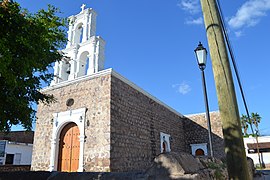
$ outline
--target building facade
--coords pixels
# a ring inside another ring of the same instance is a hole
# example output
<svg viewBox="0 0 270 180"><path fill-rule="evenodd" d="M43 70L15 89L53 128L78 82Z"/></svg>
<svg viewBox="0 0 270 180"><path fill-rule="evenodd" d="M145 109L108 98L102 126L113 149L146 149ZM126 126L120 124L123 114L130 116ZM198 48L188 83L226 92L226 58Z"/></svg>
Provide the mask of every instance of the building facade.
<svg viewBox="0 0 270 180"><path fill-rule="evenodd" d="M38 120L36 124L32 169L34 170L85 171L129 171L140 170L149 166L156 155L162 152L174 151L179 152L185 151L185 141L183 125L183 116L171 109L142 90L112 70L108 69L91 76L85 76L83 79L71 81L69 83L47 88L44 92L46 93L53 94L57 101L49 105L41 104L39 105L37 114ZM62 164L66 163L63 157L71 153L75 156L68 160L71 164L77 164L76 169L71 170L72 166L62 169ZM66 137L69 142L68 136L73 136L70 144L66 148L64 144ZM74 101L74 105L66 106L70 101ZM71 149L72 152L69 152L65 149Z"/></svg>
<svg viewBox="0 0 270 180"><path fill-rule="evenodd" d="M244 138L244 142L246 154L249 157L253 159L255 165L258 166L259 166L261 160L262 165L268 167L266 168L270 168L270 136L262 136L258 137L258 145L255 137L249 136L251 137Z"/></svg>
<svg viewBox="0 0 270 180"><path fill-rule="evenodd" d="M203 150L206 156L208 150L207 137L203 139L201 134L192 135L186 132L203 129L203 125L193 126L197 123L174 110L111 69L104 69L104 48L105 42L100 36L95 36L96 23L96 13L91 9L85 9L83 4L81 12L77 15L69 17L68 43L63 52L65 56L62 61L55 63L54 71L55 77L50 86L42 90L43 93L52 94L56 101L48 105L40 103L38 108L31 169L35 171L42 170L75 172L89 171L106 172L140 171L149 167L156 156L161 153L173 151L178 152L193 152L191 144L199 145L204 143ZM200 136L201 140L197 141Z"/></svg>
<svg viewBox="0 0 270 180"><path fill-rule="evenodd" d="M0 135L0 165L30 165L31 163L33 144L33 140L34 132L32 131L14 131L7 133L1 132Z"/></svg>

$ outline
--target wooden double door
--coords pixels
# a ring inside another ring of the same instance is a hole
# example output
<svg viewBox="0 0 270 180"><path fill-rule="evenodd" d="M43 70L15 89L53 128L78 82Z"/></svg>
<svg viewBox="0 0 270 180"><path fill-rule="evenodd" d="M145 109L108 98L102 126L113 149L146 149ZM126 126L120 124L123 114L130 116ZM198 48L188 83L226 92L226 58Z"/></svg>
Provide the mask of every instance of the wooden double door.
<svg viewBox="0 0 270 180"><path fill-rule="evenodd" d="M69 172L75 172L78 170L79 166L80 143L79 138L80 134L78 126L74 123L70 123L65 126L60 134L59 148L58 161L58 171Z"/></svg>

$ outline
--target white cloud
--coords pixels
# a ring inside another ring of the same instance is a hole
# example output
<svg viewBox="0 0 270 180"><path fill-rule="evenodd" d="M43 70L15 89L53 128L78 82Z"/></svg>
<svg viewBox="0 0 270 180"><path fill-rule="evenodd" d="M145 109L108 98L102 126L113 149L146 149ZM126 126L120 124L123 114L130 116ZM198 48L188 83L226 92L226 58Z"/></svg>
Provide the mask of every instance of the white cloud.
<svg viewBox="0 0 270 180"><path fill-rule="evenodd" d="M190 92L191 90L191 88L189 84L186 84L188 83L184 81L180 84L176 84L172 85L172 87L177 89L177 92L184 95Z"/></svg>
<svg viewBox="0 0 270 180"><path fill-rule="evenodd" d="M181 0L177 5L184 11L188 13L189 15L190 16L186 19L185 24L190 25L199 25L203 24L203 19L202 17L196 18L192 17L197 14L201 11L200 5L200 1L198 0Z"/></svg>
<svg viewBox="0 0 270 180"><path fill-rule="evenodd" d="M185 12L186 11L191 14L195 14L201 11L200 10L199 0L181 0L180 4L179 2L178 5L178 6L182 8Z"/></svg>
<svg viewBox="0 0 270 180"><path fill-rule="evenodd" d="M270 10L270 0L250 0L246 2L238 9L236 15L231 18L230 18L228 23L231 28L238 29L245 27L249 27L254 26L259 22L261 17L264 16L266 16L266 12Z"/></svg>
<svg viewBox="0 0 270 180"><path fill-rule="evenodd" d="M185 23L189 25L199 25L203 24L203 19L204 18L200 17L196 19L187 19Z"/></svg>
<svg viewBox="0 0 270 180"><path fill-rule="evenodd" d="M243 31L236 31L235 34L236 37L240 37L243 36Z"/></svg>

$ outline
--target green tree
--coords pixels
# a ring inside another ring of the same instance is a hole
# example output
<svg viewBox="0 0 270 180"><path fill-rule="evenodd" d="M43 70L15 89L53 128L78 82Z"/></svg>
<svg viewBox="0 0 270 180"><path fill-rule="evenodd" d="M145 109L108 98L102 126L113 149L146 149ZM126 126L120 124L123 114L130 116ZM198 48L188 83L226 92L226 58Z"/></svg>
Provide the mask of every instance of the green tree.
<svg viewBox="0 0 270 180"><path fill-rule="evenodd" d="M258 113L251 113L251 115L242 115L241 118L241 124L244 131L244 136L245 136L249 135L247 133L248 124L250 125L252 133L252 136L256 138L256 146L260 167L263 167L263 163L260 156L259 147L258 136L260 135L259 130L259 123L260 123L262 118L261 117ZM252 126L253 125L254 125L256 129L255 128L255 133Z"/></svg>
<svg viewBox="0 0 270 180"><path fill-rule="evenodd" d="M247 131L250 123L249 124L249 119L247 115L242 115L240 121L241 119L241 126L243 130L244 133L243 134L244 136L248 136L248 135Z"/></svg>
<svg viewBox="0 0 270 180"><path fill-rule="evenodd" d="M259 147L258 136L260 135L259 130L259 123L261 122L261 118L259 114L257 113L251 113L251 117L250 119L252 124L254 124L256 128L254 135L256 139L256 144L258 145L256 145L258 156L260 167L261 168L265 167L264 166L264 163L262 161L260 157Z"/></svg>
<svg viewBox="0 0 270 180"><path fill-rule="evenodd" d="M251 113L251 123L255 126L256 130L256 132L255 133L259 136L260 135L259 130L259 123L261 122L261 118L259 114L257 113Z"/></svg>
<svg viewBox="0 0 270 180"><path fill-rule="evenodd" d="M258 113L253 113L252 111L251 115L247 116L248 115L242 115L241 118L241 124L243 131L244 136L247 136L248 135L247 131L249 126L250 126L252 132L252 136L256 136L257 134L259 137L259 123L260 123L262 118L261 117ZM255 127L255 133L253 130L253 126L252 128L253 124Z"/></svg>
<svg viewBox="0 0 270 180"><path fill-rule="evenodd" d="M36 13L32 14L27 11L22 9L18 3L8 0L0 1L0 20L1 24L0 29L0 130L9 131L12 125L21 125L26 129L30 130L32 127L32 122L35 117L35 111L32 106L32 105L41 101L47 103L52 101L52 96L46 95L39 91L41 88L43 82L47 83L52 79L53 75L48 69L51 68L53 62L62 58L62 56L57 49L61 49L66 41L65 32L65 28L66 24L65 19L61 18L56 15L60 11L56 8L49 5L47 10L41 10Z"/></svg>

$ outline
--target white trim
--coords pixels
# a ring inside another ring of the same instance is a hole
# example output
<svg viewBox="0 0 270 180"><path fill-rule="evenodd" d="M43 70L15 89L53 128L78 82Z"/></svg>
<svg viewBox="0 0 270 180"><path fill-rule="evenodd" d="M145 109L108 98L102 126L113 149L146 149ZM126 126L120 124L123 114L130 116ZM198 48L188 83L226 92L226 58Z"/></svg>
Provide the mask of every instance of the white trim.
<svg viewBox="0 0 270 180"><path fill-rule="evenodd" d="M76 83L82 81L96 78L97 77L103 76L104 75L111 74L112 70L111 68L109 69L103 70L90 75L80 76L82 77L77 77L76 79L64 81L61 82L47 87L41 90L41 92L45 92L47 91L56 89L61 88L68 85Z"/></svg>
<svg viewBox="0 0 270 180"><path fill-rule="evenodd" d="M196 156L195 155L196 150L201 149L204 151L206 157L208 154L207 143L200 143L198 144L190 144L192 152L192 155Z"/></svg>
<svg viewBox="0 0 270 180"><path fill-rule="evenodd" d="M168 134L161 132L160 133L160 152L163 153L163 144L164 140L167 146L166 147L166 152L170 152L171 151L170 144L170 137L172 137Z"/></svg>
<svg viewBox="0 0 270 180"><path fill-rule="evenodd" d="M49 171L57 171L58 156L59 150L59 142L60 134L62 130L67 124L72 122L76 124L79 128L80 132L80 136L79 138L80 144L79 165L78 172L82 172L83 170L83 156L84 148L85 130L84 132L85 126L85 116L86 108L81 108L79 109L62 112L56 113L53 114L54 119L53 120L53 130L51 142L51 151L50 162Z"/></svg>

